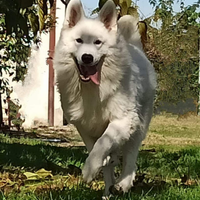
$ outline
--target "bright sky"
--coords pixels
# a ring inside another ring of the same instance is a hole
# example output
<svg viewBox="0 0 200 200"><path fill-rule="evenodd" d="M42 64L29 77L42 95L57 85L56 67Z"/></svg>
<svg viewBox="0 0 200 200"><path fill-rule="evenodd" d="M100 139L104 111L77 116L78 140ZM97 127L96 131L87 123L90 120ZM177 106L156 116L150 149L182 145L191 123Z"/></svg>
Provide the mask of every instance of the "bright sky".
<svg viewBox="0 0 200 200"><path fill-rule="evenodd" d="M153 14L153 10L151 5L149 4L149 0L133 0L133 2L137 2L138 7L139 5L140 14L142 19L148 17ZM83 4L85 11L88 11L89 14L94 8L98 7L98 0L81 0ZM191 4L195 2L197 2L197 0L185 0L185 5L187 5ZM179 10L179 4L175 3L175 7L174 5L175 11L177 11ZM177 0L173 0L176 2L177 2Z"/></svg>

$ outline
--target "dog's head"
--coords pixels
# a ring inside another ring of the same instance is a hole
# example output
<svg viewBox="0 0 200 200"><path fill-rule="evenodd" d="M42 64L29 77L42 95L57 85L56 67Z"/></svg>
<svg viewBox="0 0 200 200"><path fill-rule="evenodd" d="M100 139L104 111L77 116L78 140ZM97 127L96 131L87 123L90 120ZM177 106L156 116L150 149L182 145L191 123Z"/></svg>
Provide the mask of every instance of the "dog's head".
<svg viewBox="0 0 200 200"><path fill-rule="evenodd" d="M101 84L100 83L101 75L101 69L103 61L105 56L109 54L109 48L116 44L117 21L116 8L114 3L112 0L108 0L103 7L99 13L98 17L95 19L90 19L86 18L83 10L81 2L78 0L71 0L67 7L66 14L61 36L64 43L66 49L68 48L67 52L70 53L77 67L77 72L79 73L81 81L86 82L91 81L97 85Z"/></svg>

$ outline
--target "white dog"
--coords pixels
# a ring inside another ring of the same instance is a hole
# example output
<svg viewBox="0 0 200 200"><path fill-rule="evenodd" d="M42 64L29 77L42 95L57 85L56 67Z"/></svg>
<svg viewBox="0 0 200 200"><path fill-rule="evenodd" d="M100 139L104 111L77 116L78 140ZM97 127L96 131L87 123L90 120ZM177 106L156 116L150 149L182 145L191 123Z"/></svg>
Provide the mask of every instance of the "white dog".
<svg viewBox="0 0 200 200"><path fill-rule="evenodd" d="M153 68L143 52L137 25L136 19L130 16L123 16L117 24L117 18L115 5L112 0L108 0L103 7L96 19L89 19L85 17L80 0L71 0L66 11L66 15L60 37L55 53L54 62L58 87L61 97L61 102L64 113L68 121L76 126L89 152L89 155L83 168L83 179L87 182L92 181L100 170L103 169L105 184L105 195L108 195L110 187L126 192L130 189L135 178L136 170L136 162L138 151L142 141L145 137L151 118L152 114L154 94L156 85L156 76ZM114 168L118 161L118 154L122 150L123 160L123 167L121 175L116 181L114 175Z"/></svg>

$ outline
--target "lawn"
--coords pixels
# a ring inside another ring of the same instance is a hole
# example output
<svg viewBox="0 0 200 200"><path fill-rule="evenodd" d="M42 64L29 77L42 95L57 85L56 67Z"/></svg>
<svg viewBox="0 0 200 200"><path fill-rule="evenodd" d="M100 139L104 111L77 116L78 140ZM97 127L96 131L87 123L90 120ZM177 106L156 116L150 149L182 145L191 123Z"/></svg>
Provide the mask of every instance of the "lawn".
<svg viewBox="0 0 200 200"><path fill-rule="evenodd" d="M0 134L0 200L96 200L100 200L102 195L104 186L101 173L90 185L83 183L81 175L81 169L87 156L87 152L82 142L75 129L71 126L63 128L55 128L41 127L32 129L25 132L5 131ZM148 135L141 148L137 163L138 168L136 180L133 187L130 192L124 195L112 197L109 199L118 200L126 199L137 200L196 200L200 200L200 189L199 185L200 177L200 117L192 116L185 118L179 118L174 115L164 115L153 117ZM116 169L116 176L121 168Z"/></svg>

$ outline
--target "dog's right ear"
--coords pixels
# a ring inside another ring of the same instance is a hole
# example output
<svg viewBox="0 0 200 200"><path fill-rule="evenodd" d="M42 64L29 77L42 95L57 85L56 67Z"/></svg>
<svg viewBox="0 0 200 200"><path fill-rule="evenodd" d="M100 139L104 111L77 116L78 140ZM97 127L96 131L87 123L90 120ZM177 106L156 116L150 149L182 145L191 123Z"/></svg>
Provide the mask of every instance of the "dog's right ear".
<svg viewBox="0 0 200 200"><path fill-rule="evenodd" d="M70 1L67 7L66 11L66 15L64 23L64 26L66 26L70 28L74 27L78 22L81 18L85 16L80 0L70 0Z"/></svg>

